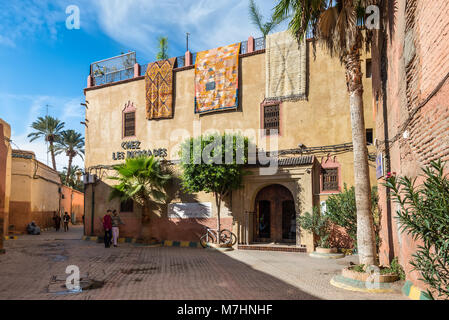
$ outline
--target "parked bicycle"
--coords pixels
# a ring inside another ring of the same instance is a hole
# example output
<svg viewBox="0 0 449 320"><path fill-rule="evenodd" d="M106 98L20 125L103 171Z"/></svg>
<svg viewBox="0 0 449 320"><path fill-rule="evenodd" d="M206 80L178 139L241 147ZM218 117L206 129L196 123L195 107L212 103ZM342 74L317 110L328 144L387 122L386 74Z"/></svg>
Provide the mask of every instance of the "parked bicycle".
<svg viewBox="0 0 449 320"><path fill-rule="evenodd" d="M205 248L208 246L207 243L225 244L233 246L237 242L237 238L235 234L230 231L231 230L225 229L221 230L213 229L206 227L205 230L206 230L204 235L200 237L200 243L203 248Z"/></svg>

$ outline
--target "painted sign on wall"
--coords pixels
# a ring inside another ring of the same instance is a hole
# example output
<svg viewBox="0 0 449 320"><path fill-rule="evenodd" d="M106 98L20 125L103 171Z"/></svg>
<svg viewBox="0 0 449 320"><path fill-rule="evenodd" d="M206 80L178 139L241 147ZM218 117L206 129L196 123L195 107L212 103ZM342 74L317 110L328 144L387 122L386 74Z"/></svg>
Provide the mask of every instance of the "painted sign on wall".
<svg viewBox="0 0 449 320"><path fill-rule="evenodd" d="M198 203L172 203L168 205L168 218L208 218L212 217L212 204L209 202L200 202Z"/></svg>
<svg viewBox="0 0 449 320"><path fill-rule="evenodd" d="M155 149L151 150L149 149L145 150L141 150L141 141L126 141L122 142L121 146L124 151L113 152L112 157L113 160L124 160L128 158L134 158L140 156L150 156L154 155L156 157L167 157L167 149L163 148Z"/></svg>

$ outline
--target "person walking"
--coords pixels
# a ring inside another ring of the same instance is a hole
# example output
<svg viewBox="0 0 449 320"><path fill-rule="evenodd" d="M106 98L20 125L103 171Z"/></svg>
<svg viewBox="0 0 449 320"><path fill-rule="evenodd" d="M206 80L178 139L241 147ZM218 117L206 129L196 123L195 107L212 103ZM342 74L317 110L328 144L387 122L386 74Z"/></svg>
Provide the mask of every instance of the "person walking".
<svg viewBox="0 0 449 320"><path fill-rule="evenodd" d="M112 218L112 229L113 243L114 247L117 247L117 243L119 236L119 225L122 224L124 225L119 215L116 210L113 210L111 218Z"/></svg>
<svg viewBox="0 0 449 320"><path fill-rule="evenodd" d="M59 231L61 223L61 218L55 211L54 214L53 218L52 218L54 222L54 226L56 231Z"/></svg>
<svg viewBox="0 0 449 320"><path fill-rule="evenodd" d="M69 230L68 223L69 225L70 217L66 211L63 217L64 229L65 233L66 232Z"/></svg>
<svg viewBox="0 0 449 320"><path fill-rule="evenodd" d="M104 236L104 240L105 248L109 248L111 243L112 231L112 225L111 210L107 210L107 212L103 218L102 220L105 233Z"/></svg>

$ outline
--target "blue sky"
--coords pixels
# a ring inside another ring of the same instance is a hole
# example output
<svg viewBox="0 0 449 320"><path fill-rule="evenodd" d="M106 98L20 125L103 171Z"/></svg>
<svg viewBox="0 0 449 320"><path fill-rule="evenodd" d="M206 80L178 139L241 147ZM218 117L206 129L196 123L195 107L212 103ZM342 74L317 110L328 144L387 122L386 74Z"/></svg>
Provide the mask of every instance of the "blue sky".
<svg viewBox="0 0 449 320"><path fill-rule="evenodd" d="M157 50L157 37L166 35L169 40L169 56L183 55L185 50L185 31L190 33L189 50L195 52L245 40L250 35L257 37L262 36L248 20L248 0L230 0L94 0L51 0L12 0L0 2L0 117L11 124L13 147L35 152L38 159L46 163L47 159L45 143L41 141L30 143L26 137L31 131L30 125L39 116L44 116L48 106L48 113L60 119L66 123L65 127L84 133L84 127L80 123L84 117L84 108L79 104L84 101L83 88L85 88L90 63L129 51L136 50L138 63L144 64L153 61ZM80 29L66 29L66 7L74 4L80 8ZM269 16L276 1L260 0L256 2L265 16ZM68 164L66 157L61 155L56 159L59 171ZM78 157L74 163L83 167L83 161Z"/></svg>

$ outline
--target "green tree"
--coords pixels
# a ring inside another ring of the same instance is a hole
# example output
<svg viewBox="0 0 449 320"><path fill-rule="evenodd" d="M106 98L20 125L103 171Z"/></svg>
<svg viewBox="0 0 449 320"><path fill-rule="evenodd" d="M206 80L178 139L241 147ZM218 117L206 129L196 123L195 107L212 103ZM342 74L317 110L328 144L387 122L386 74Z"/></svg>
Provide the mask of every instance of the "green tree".
<svg viewBox="0 0 449 320"><path fill-rule="evenodd" d="M73 165L70 172L70 176L67 176L67 167L64 167L62 172L60 172L60 174L61 180L63 184L81 192L84 190L84 185L82 180L78 181L78 177L77 173L83 173L83 169L76 165Z"/></svg>
<svg viewBox="0 0 449 320"><path fill-rule="evenodd" d="M263 35L265 37L280 23L286 19L277 20L273 19L273 17L268 21L264 23L263 20L263 16L260 11L254 0L250 0L249 3L249 16L251 21L260 31Z"/></svg>
<svg viewBox="0 0 449 320"><path fill-rule="evenodd" d="M168 53L168 37L159 37L158 40L158 48L159 50L156 56L157 61L158 60L162 60L167 59L169 58Z"/></svg>
<svg viewBox="0 0 449 320"><path fill-rule="evenodd" d="M65 130L60 133L60 139L56 142L55 149L55 154L57 155L63 153L65 153L68 158L67 175L69 177L71 177L72 171L72 162L74 157L79 156L83 159L84 151L84 139L82 136L82 134L70 129L71 130Z"/></svg>
<svg viewBox="0 0 449 320"><path fill-rule="evenodd" d="M344 184L344 189L341 193L329 196L329 197L326 201L326 213L330 220L333 223L344 228L349 237L353 240L355 245L357 245L357 214L355 192L355 187L348 188L346 184ZM373 187L371 193L371 214L373 215L374 219L376 238L376 245L378 248L380 239L379 236L379 230L380 220L378 208L378 200L377 187Z"/></svg>
<svg viewBox="0 0 449 320"><path fill-rule="evenodd" d="M371 204L371 198L368 159L364 118L363 95L363 88L360 56L363 44L368 42L369 37L364 37L365 32L369 34L369 30L363 28L364 17L367 6L379 2L375 0L278 0L277 4L274 9L274 19L283 18L291 14L289 29L299 42L303 40L307 31L311 29L316 40L320 41L327 49L330 55L337 55L345 68L347 87L349 94L349 103L351 119L354 160L354 169L355 191L357 211L357 239L360 263L367 265L377 265L374 223L370 208Z"/></svg>
<svg viewBox="0 0 449 320"><path fill-rule="evenodd" d="M159 206L167 197L164 187L172 178L172 173L170 169L162 164L158 159L153 156L143 156L135 158L129 158L125 160L125 163L114 166L113 169L116 175L108 178L117 181L117 184L113 186L109 198L110 200L118 198L122 201L132 200L137 203L143 208L142 221L142 238L149 238L146 232L152 217L159 216L158 212Z"/></svg>
<svg viewBox="0 0 449 320"><path fill-rule="evenodd" d="M47 115L47 116L38 118L37 121L34 121L31 126L36 131L29 134L27 138L31 138L30 141L31 142L43 137L45 141L49 143L49 150L51 154L52 162L53 169L56 170L55 151L54 147L54 143L58 141L60 137L61 132L64 127L65 123L56 118Z"/></svg>
<svg viewBox="0 0 449 320"><path fill-rule="evenodd" d="M330 234L329 225L329 218L325 215L321 215L320 211L318 207L313 207L312 214L308 212L301 216L297 218L297 220L302 229L312 232L314 235L314 247L329 248L329 238Z"/></svg>
<svg viewBox="0 0 449 320"><path fill-rule="evenodd" d="M428 284L431 289L440 297L449 298L449 176L444 174L445 163L439 160L431 162L429 167L423 168L424 183L416 185L416 178L390 176L384 185L391 189L393 199L401 208L396 212L401 232L405 232L410 235L416 240L421 240L424 244L419 246L410 263L422 276L421 280ZM428 295L432 296L432 292L428 291Z"/></svg>
<svg viewBox="0 0 449 320"><path fill-rule="evenodd" d="M195 138L189 138L182 143L181 158L182 156L181 166L183 170L181 178L184 190L188 192L194 193L203 191L214 195L217 209L217 229L221 231L220 220L220 214L222 201L233 191L242 187L243 177L247 172L243 170L243 165L247 163L248 155L248 146L249 142L248 138L237 135L222 134L224 135L216 135L202 136ZM232 159L227 159L226 154L230 158L232 155ZM212 149L211 150L211 146L216 146ZM208 157L206 160L205 155Z"/></svg>

